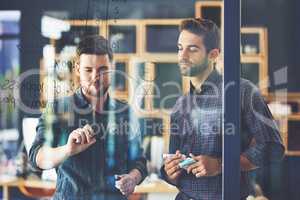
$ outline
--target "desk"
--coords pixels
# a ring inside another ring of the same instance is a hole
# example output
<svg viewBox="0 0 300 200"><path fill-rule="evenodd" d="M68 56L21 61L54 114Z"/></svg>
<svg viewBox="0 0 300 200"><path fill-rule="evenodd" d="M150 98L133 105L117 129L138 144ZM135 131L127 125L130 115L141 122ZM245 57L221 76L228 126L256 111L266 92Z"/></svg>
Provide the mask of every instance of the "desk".
<svg viewBox="0 0 300 200"><path fill-rule="evenodd" d="M17 187L21 185L27 187L45 189L55 189L56 183L53 181L48 181L37 179L30 179L26 180L22 178L10 177L5 177L1 178L0 176L0 184L3 188L3 200L10 200L9 192L9 188L12 187ZM177 193L178 191L176 187L172 186L161 180L159 180L149 183L141 183L143 184L137 186L135 189L134 193Z"/></svg>
<svg viewBox="0 0 300 200"><path fill-rule="evenodd" d="M18 178L14 177L6 176L0 176L0 184L3 188L3 200L8 200L10 199L9 194L9 187L13 186L17 186L18 184Z"/></svg>

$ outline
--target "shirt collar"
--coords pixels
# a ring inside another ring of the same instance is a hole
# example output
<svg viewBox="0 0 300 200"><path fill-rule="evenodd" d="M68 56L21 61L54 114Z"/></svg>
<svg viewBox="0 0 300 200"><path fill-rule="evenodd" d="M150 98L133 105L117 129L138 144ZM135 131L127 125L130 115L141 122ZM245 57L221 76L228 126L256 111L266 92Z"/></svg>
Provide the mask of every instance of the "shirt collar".
<svg viewBox="0 0 300 200"><path fill-rule="evenodd" d="M201 85L200 89L196 90L196 88L192 83L191 81L190 84L190 94L199 93L203 92L204 91L210 87L211 87L211 84L218 84L222 81L222 77L220 73L215 69L213 69L213 70L209 75L202 85Z"/></svg>
<svg viewBox="0 0 300 200"><path fill-rule="evenodd" d="M91 108L91 106L89 102L84 95L82 91L82 88L81 87L79 88L75 91L75 94L77 98L76 103L79 107L84 108ZM103 110L107 110L108 108L109 105L110 107L114 105L109 96L109 94L107 94L107 97L106 97Z"/></svg>

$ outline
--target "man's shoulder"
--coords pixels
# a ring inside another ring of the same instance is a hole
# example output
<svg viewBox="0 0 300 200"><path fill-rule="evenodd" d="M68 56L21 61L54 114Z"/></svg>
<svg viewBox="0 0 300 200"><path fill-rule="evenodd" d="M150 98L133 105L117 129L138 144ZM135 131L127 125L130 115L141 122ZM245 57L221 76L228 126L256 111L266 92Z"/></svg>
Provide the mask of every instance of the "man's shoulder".
<svg viewBox="0 0 300 200"><path fill-rule="evenodd" d="M240 81L240 89L241 91L246 90L258 90L258 88L254 83L247 79L241 78Z"/></svg>
<svg viewBox="0 0 300 200"><path fill-rule="evenodd" d="M257 97L261 98L262 95L259 88L253 83L250 81L246 79L241 78L240 83L240 92L242 100L246 100L246 101L251 99L255 97Z"/></svg>

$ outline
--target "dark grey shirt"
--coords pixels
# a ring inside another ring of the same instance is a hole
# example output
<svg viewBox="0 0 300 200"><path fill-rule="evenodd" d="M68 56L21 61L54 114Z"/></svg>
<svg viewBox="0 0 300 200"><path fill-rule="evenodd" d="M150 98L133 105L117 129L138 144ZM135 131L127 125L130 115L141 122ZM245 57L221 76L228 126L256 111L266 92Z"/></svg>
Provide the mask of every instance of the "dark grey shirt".
<svg viewBox="0 0 300 200"><path fill-rule="evenodd" d="M199 93L192 87L190 93L178 99L173 109L171 116L171 131L169 149L169 153L174 153L178 150L187 155L192 152L195 155L206 155L217 158L222 158L222 108L223 92L222 77L215 69L209 76L202 86ZM241 79L240 87L241 97L241 154L247 158L255 165L259 167L268 164L272 161L280 161L284 154L284 147L276 124L273 119L271 114L258 89L249 81ZM191 174L187 174L185 170L180 177L177 186L180 191L178 199L191 198L201 200L222 199L222 174L211 177L205 177L197 178ZM250 179L249 172L241 172L241 197L244 197L253 192L253 188ZM224 134L234 134L231 126L227 124L224 128ZM162 167L162 175L167 181L165 172ZM250 142L255 140L255 144L250 145Z"/></svg>

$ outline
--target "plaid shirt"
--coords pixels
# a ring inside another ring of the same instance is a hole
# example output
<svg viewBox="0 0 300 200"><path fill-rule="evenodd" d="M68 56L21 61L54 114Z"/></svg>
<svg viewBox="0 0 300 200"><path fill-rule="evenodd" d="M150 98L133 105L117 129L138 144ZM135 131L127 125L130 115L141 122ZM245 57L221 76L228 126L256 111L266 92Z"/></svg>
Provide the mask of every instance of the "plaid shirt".
<svg viewBox="0 0 300 200"><path fill-rule="evenodd" d="M114 175L127 173L133 169L139 170L143 180L147 175L146 159L142 156L141 141L141 136L137 128L127 126L138 120L133 115L128 104L109 98L105 101L104 111L100 114L93 112L92 108L79 89L74 95L57 100L52 104L40 118L37 128L37 134L29 153L29 156L32 166L38 169L36 161L36 156L41 146L46 145L54 147L65 145L67 142L69 134L74 130L88 123L92 126L96 134L96 143L84 151L68 158L56 168L57 174L56 192L54 196L54 200L74 200L105 199L127 199L115 187L115 180Z"/></svg>
<svg viewBox="0 0 300 200"><path fill-rule="evenodd" d="M192 153L195 155L206 155L217 158L222 158L222 120L223 78L215 69L202 85L201 90L197 92L192 85L190 93L178 99L173 109L171 116L171 131L169 149L169 153L174 153L179 150L186 155ZM240 87L241 97L241 154L247 158L255 165L259 167L268 164L272 161L278 161L282 159L284 153L284 149L278 129L267 106L257 88L249 81L241 79ZM222 173L216 176L196 178L193 174L187 174L185 170L180 177L176 186L180 191L176 199L218 200L222 198ZM242 171L241 174L241 197L245 197L254 191L250 179L249 172ZM225 134L232 134L230 127L224 127ZM167 180L165 171L161 168L163 179ZM255 140L255 144L250 142Z"/></svg>

